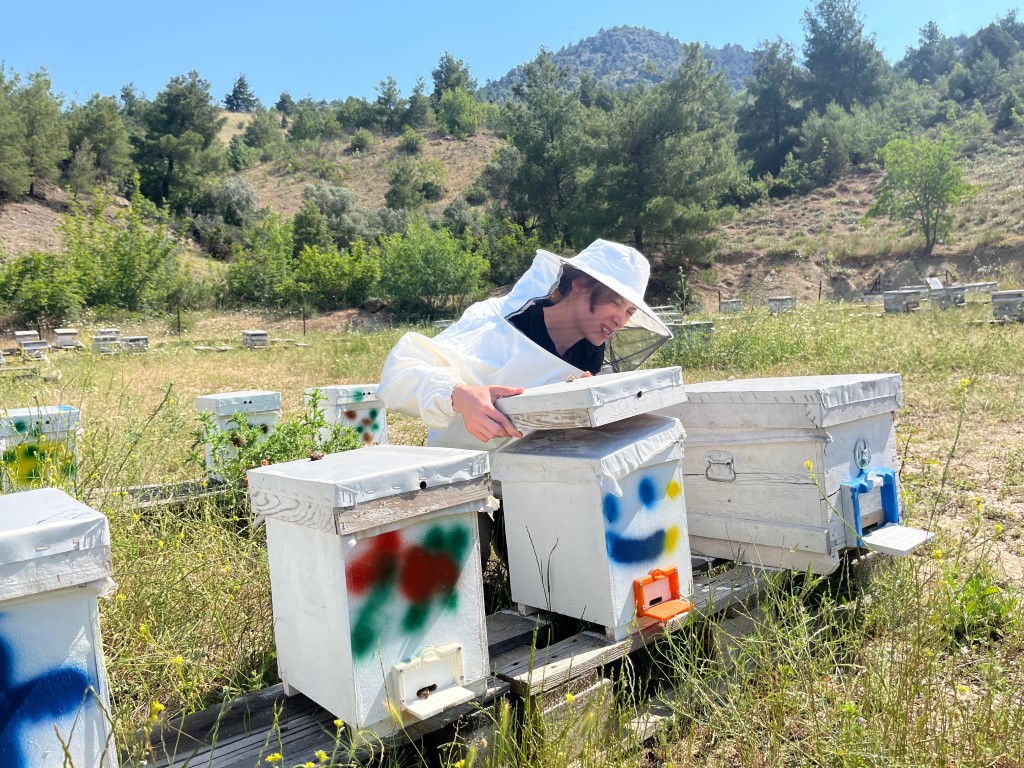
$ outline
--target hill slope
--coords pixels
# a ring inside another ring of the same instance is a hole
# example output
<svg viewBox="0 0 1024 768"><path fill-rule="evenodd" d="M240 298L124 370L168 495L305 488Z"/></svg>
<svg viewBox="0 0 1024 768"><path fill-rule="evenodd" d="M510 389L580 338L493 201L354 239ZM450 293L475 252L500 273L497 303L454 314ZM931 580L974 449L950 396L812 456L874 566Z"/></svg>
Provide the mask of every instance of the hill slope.
<svg viewBox="0 0 1024 768"><path fill-rule="evenodd" d="M715 265L689 275L689 290L702 295L708 307L714 307L720 290L723 298L742 297L759 304L770 294L793 294L803 301L825 298L856 298L879 277L882 289L923 282L928 275L952 275L962 281L999 280L1004 288L1024 285L1024 203L1019 196L1020 179L1024 174L1024 146L992 143L967 161L966 178L982 187L979 195L955 213L957 224L952 243L939 245L927 260L915 254L916 240L900 236L897 226L884 220L863 220L881 176L879 171L859 170L832 185L802 197L768 201L739 212L719 225ZM0 206L0 254L59 248L60 205L30 199ZM448 170L449 182L445 199L431 205L435 214L472 184L500 141L496 136L482 134L463 142L436 135L429 137L423 155L440 160ZM385 139L376 149L358 156L345 155L340 145L332 150L340 158L345 185L356 193L360 206L372 210L382 206L389 164L398 157L397 139ZM261 203L288 216L301 206L303 189L317 180L311 176L262 166L246 171L244 176L256 187ZM657 268L657 254L650 254L656 262L650 290L659 301L678 291L674 271ZM211 260L193 256L191 267L197 270Z"/></svg>
<svg viewBox="0 0 1024 768"><path fill-rule="evenodd" d="M554 63L568 71L573 82L577 82L582 71L589 73L599 82L616 89L623 89L642 83L657 83L676 70L684 60L685 45L670 35L639 27L621 26L604 30L573 45L563 47L551 55ZM722 71L734 89L739 90L752 73L753 56L740 45L728 45L718 50L706 45L701 47L703 55L714 63L716 70ZM479 90L480 98L491 101L501 101L510 96L512 87L525 80L523 65L519 65L497 80L489 82Z"/></svg>

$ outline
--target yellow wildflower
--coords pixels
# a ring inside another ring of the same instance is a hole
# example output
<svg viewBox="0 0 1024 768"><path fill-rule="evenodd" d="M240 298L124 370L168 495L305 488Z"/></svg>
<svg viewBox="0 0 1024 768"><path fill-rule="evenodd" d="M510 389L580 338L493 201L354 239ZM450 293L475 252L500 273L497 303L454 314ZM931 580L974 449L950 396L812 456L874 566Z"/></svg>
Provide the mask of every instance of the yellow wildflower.
<svg viewBox="0 0 1024 768"><path fill-rule="evenodd" d="M965 391L970 387L971 381L969 378L961 378L959 383L961 391Z"/></svg>
<svg viewBox="0 0 1024 768"><path fill-rule="evenodd" d="M333 721L336 728L339 729L343 728L345 724L343 720L341 719L336 719Z"/></svg>
<svg viewBox="0 0 1024 768"><path fill-rule="evenodd" d="M805 462L805 466L808 472L813 472L813 463L810 459Z"/></svg>
<svg viewBox="0 0 1024 768"><path fill-rule="evenodd" d="M157 721L161 712L165 709L165 706L157 700L153 700L150 705L150 713L148 719L148 725L154 725Z"/></svg>
<svg viewBox="0 0 1024 768"><path fill-rule="evenodd" d="M172 664L180 669L184 665L184 661L183 656L179 655L172 658L171 661Z"/></svg>
<svg viewBox="0 0 1024 768"><path fill-rule="evenodd" d="M570 704L574 702L575 698L575 696L571 693L566 693L566 701Z"/></svg>
<svg viewBox="0 0 1024 768"><path fill-rule="evenodd" d="M328 760L328 756L326 752L322 750L318 750L315 755L319 763L323 764Z"/></svg>
<svg viewBox="0 0 1024 768"><path fill-rule="evenodd" d="M279 753L272 753L265 758L266 762L272 764L277 764L283 761L283 756Z"/></svg>

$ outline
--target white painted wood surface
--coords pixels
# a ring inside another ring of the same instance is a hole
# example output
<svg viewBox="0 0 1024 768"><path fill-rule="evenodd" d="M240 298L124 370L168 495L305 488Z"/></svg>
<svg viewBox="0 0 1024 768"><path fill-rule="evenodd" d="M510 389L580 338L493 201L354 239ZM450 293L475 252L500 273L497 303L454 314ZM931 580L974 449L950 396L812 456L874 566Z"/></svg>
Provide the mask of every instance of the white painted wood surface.
<svg viewBox="0 0 1024 768"><path fill-rule="evenodd" d="M320 394L321 398L318 406L328 424L343 424L356 430L363 444L388 444L386 405L376 397L377 384L355 384L351 385L323 386L315 388ZM308 403L314 388L307 388L304 393Z"/></svg>
<svg viewBox="0 0 1024 768"><path fill-rule="evenodd" d="M78 459L77 436L80 430L80 410L71 405L0 409L0 462L2 466L0 490L7 492L39 485L40 478L48 471L73 480L77 471Z"/></svg>
<svg viewBox="0 0 1024 768"><path fill-rule="evenodd" d="M496 406L501 412L507 415L516 427L522 431L595 427L659 409L686 400L681 368L676 367L606 374L529 388L520 395L498 399Z"/></svg>
<svg viewBox="0 0 1024 768"><path fill-rule="evenodd" d="M861 474L861 462L872 468L897 467L897 451L894 412L902 402L901 380L896 373L738 380L690 385L687 403L660 412L678 417L688 432L683 463L686 501L693 552L709 556L722 557L762 566L828 573L838 566L842 552L856 544L856 536L838 509L840 484ZM880 492L861 496L862 525L867 529L883 522Z"/></svg>
<svg viewBox="0 0 1024 768"><path fill-rule="evenodd" d="M599 624L620 640L636 628L633 580L647 576L654 569L678 568L683 597L692 591L692 574L680 462L682 432L676 420L645 415L599 428L535 433L506 447L492 456L492 477L502 485L512 598L516 602Z"/></svg>
<svg viewBox="0 0 1024 768"><path fill-rule="evenodd" d="M475 509L454 515L441 511L349 536L340 536L269 518L266 524L279 670L282 680L354 727L389 734L419 718L405 713L402 724L394 721L388 709L389 692L394 690L392 666L410 661L427 648L459 643L465 679L460 687L479 695L486 689L488 657ZM437 578L437 551L429 548L432 530L466 533L450 593L430 592L424 585ZM353 567L361 557L372 556L377 548L383 560L366 563L360 572L363 586L356 589ZM409 621L410 611L421 611L422 620Z"/></svg>
<svg viewBox="0 0 1024 768"><path fill-rule="evenodd" d="M388 695L395 690L392 668L397 663L413 663L421 654L457 643L464 677L456 686L478 694L485 689L488 659L476 514L489 506L488 460L486 452L407 446L372 446L310 460L288 462L249 471L249 487L254 509L266 522L277 649L282 680L353 726L385 734L416 721L430 706L408 712L398 724L389 713ZM439 693L452 687L438 680ZM400 702L392 698L390 703L401 710Z"/></svg>
<svg viewBox="0 0 1024 768"><path fill-rule="evenodd" d="M260 426L265 434L274 429L281 414L281 393L273 391L249 390L201 395L196 397L196 409L198 413L208 413L212 415L214 426L221 431L229 431L236 428L234 416L238 414L243 415L246 423L251 426ZM205 458L208 469L213 470L215 464L211 445L205 444ZM233 448L223 447L229 457L235 454Z"/></svg>
<svg viewBox="0 0 1024 768"><path fill-rule="evenodd" d="M70 764L116 768L118 762L108 715L110 706L97 599L110 590L111 564L107 518L59 490L49 488L0 495L0 638L4 645L4 693L11 695L0 706L8 752L3 755L4 765L56 768Z"/></svg>

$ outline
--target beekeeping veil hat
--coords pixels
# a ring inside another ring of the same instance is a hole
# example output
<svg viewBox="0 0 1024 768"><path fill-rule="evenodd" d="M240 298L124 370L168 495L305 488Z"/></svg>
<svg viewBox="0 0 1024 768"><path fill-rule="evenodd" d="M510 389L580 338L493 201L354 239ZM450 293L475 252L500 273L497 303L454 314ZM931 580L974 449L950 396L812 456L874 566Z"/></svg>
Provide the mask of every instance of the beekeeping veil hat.
<svg viewBox="0 0 1024 768"><path fill-rule="evenodd" d="M636 306L637 310L622 328L607 342L605 358L608 365L616 371L636 369L666 341L672 338L672 334L644 300L644 295L650 275L650 266L646 258L636 249L620 244L598 239L574 257L564 257L539 249L532 265L502 302L505 316L511 316L539 299L548 297L558 284L564 266L568 265L599 281Z"/></svg>

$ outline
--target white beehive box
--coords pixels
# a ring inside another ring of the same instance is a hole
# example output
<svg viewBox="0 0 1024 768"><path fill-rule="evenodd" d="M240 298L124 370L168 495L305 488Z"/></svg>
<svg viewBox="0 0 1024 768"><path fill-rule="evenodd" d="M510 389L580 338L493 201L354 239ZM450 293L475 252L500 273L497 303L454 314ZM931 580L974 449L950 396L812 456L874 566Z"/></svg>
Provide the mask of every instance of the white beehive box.
<svg viewBox="0 0 1024 768"><path fill-rule="evenodd" d="M355 429L364 444L387 444L386 405L376 397L377 384L356 384L321 387L316 389L322 397L317 406L324 414L327 424L342 424ZM315 388L308 388L304 391L308 402Z"/></svg>
<svg viewBox="0 0 1024 768"><path fill-rule="evenodd" d="M883 306L884 312L891 313L901 313L913 311L920 309L920 305L923 295L921 290L915 288L894 290L883 292Z"/></svg>
<svg viewBox="0 0 1024 768"><path fill-rule="evenodd" d="M936 306L941 309L954 308L961 308L965 306L967 290L965 286L959 285L954 286L933 288L930 291L930 300Z"/></svg>
<svg viewBox="0 0 1024 768"><path fill-rule="evenodd" d="M263 330L242 330L242 336L243 346L246 348L265 348L269 346L269 336L267 331Z"/></svg>
<svg viewBox="0 0 1024 768"><path fill-rule="evenodd" d="M719 302L719 311L724 314L740 313L743 307L742 303L742 299L730 299L728 300L723 300Z"/></svg>
<svg viewBox="0 0 1024 768"><path fill-rule="evenodd" d="M773 314L777 314L794 309L798 303L794 296L778 296L776 297L769 297L767 301L769 312Z"/></svg>
<svg viewBox="0 0 1024 768"><path fill-rule="evenodd" d="M371 446L361 449L251 470L248 474L252 509L266 521L278 662L281 679L354 727L387 733L471 699L484 691L489 668L476 514L489 506L490 490L486 452L406 446ZM390 706L402 715L403 724L396 723L388 713Z"/></svg>
<svg viewBox="0 0 1024 768"><path fill-rule="evenodd" d="M55 345L56 349L78 349L83 347L79 337L79 330L72 328L58 328L54 329Z"/></svg>
<svg viewBox="0 0 1024 768"><path fill-rule="evenodd" d="M92 349L101 355L112 354L121 350L122 338L121 330L117 328L103 328L97 330L92 338Z"/></svg>
<svg viewBox="0 0 1024 768"><path fill-rule="evenodd" d="M39 332L32 330L28 331L14 331L15 342L20 346L21 346L28 342L36 342L40 341Z"/></svg>
<svg viewBox="0 0 1024 768"><path fill-rule="evenodd" d="M273 391L250 390L224 393L201 395L196 397L196 408L198 413L207 413L211 414L215 428L221 431L230 431L235 428L235 414L243 415L247 425L260 427L264 434L268 434L276 425L281 413L281 393ZM214 469L215 465L212 446L208 442L205 448L206 464L209 469Z"/></svg>
<svg viewBox="0 0 1024 768"><path fill-rule="evenodd" d="M495 406L507 416L520 431L596 427L655 410L686 399L681 368L677 367L606 374L577 378L572 381L527 388L522 394L498 399Z"/></svg>
<svg viewBox="0 0 1024 768"><path fill-rule="evenodd" d="M23 356L29 358L40 360L47 360L47 353L50 349L50 343L44 340L36 340L32 341L25 341L20 343L20 349Z"/></svg>
<svg viewBox="0 0 1024 768"><path fill-rule="evenodd" d="M637 621L633 582L657 570L677 569L683 598L692 593L692 575L680 461L684 434L678 420L646 414L596 428L537 432L502 448L492 456L492 479L501 482L512 596L517 603L600 624L614 639L622 639L644 621Z"/></svg>
<svg viewBox="0 0 1024 768"><path fill-rule="evenodd" d="M0 671L4 676L0 690L0 750L4 765L61 768L67 765L115 768L118 762L109 719L110 705L96 598L112 587L109 531L106 517L58 490L49 488L0 495Z"/></svg>
<svg viewBox="0 0 1024 768"><path fill-rule="evenodd" d="M7 491L30 487L48 479L73 482L77 472L78 456L76 440L79 431L80 411L71 405L39 406L0 410L0 490Z"/></svg>
<svg viewBox="0 0 1024 768"><path fill-rule="evenodd" d="M1024 289L992 292L993 319L997 321L1024 321Z"/></svg>
<svg viewBox="0 0 1024 768"><path fill-rule="evenodd" d="M661 412L681 419L687 431L687 452L683 462L691 545L695 553L773 567L829 573L837 567L844 550L864 545L889 554L905 554L931 537L929 533L899 526L900 513L895 477L898 456L893 414L902 404L901 377L897 374L856 374L705 382L689 386L687 402ZM870 487L851 494L851 482L858 478Z"/></svg>
<svg viewBox="0 0 1024 768"><path fill-rule="evenodd" d="M136 353L143 353L148 351L149 347L149 336L123 336L121 339L122 348L126 351Z"/></svg>

